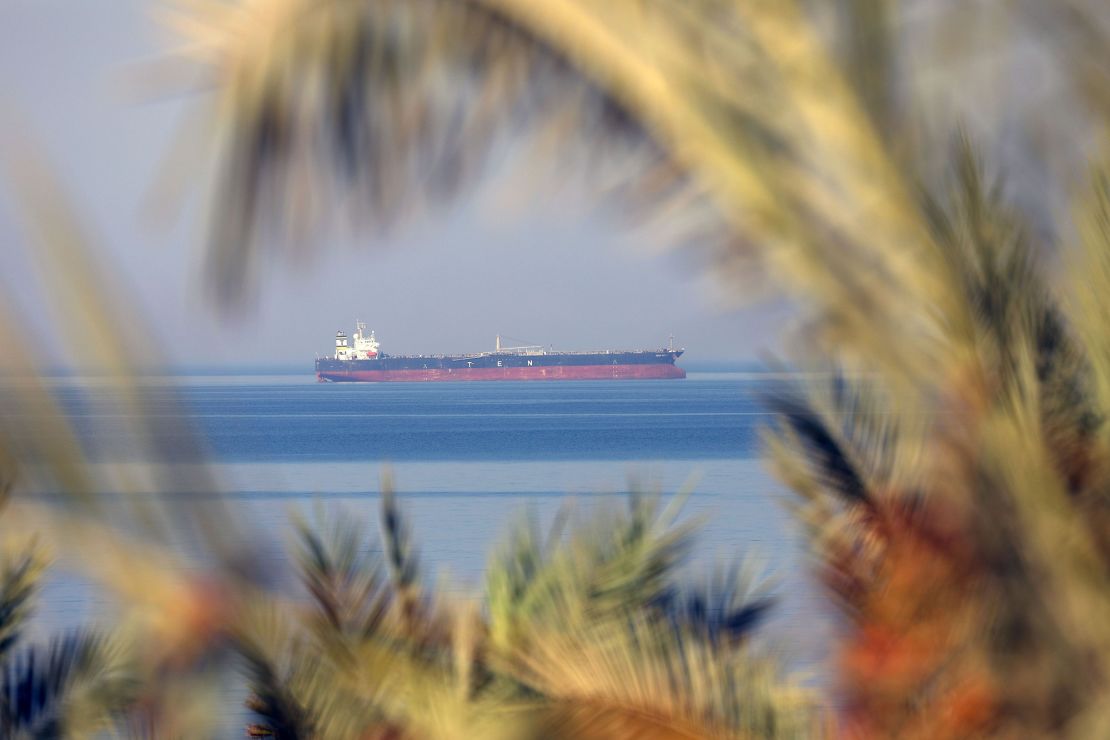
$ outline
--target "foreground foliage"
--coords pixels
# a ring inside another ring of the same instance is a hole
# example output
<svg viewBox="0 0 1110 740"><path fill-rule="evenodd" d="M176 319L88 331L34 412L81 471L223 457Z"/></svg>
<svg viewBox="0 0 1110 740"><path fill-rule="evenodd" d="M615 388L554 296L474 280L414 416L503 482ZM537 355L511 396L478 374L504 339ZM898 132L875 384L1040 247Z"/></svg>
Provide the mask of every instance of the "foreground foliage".
<svg viewBox="0 0 1110 740"><path fill-rule="evenodd" d="M224 509L198 449L167 449L160 431L176 414L154 414L136 376L142 345L117 327L134 325L45 169L21 152L11 169L56 306L74 319L75 354L116 374L136 445L154 465L143 474L88 465L71 421L41 379L42 358L7 352L0 441L3 492L48 490L59 497L51 505L23 496L2 515L7 535L35 531L121 597L120 643L140 647L118 662L99 638L66 637L44 652L13 650L40 561L19 550L6 561L0 593L1 726L10 734L76 734L115 724L137 734L210 735L214 685L230 657L250 676L259 731L281 737L795 736L829 729L854 737L1110 737L1110 516L1110 333L1110 186L1102 168L1082 183L1073 173L1101 143L1110 114L1107 18L1095 2L981 2L947 10L932 62L969 66L958 28L1024 29L1060 58L1061 106L1014 111L1033 163L1054 175L1014 188L994 183L953 121L937 120L902 48L909 10L889 0L854 0L828 8L791 2L624 0L255 0L241 3L181 3L170 15L207 84L205 142L215 153L209 256L216 295L231 305L274 249L304 248L340 218L370 232L463 193L510 134L529 131L536 159L575 165L604 199L674 242L694 246L722 281L739 287L767 274L797 303L803 321L792 364L813 373L771 398L767 449L811 537L816 572L844 616L834 652L831 723L749 638L769 604L729 574L700 588L680 587L678 564L691 534L647 501L543 536L522 525L490 564L484 595L469 602L425 583L395 501L384 492L380 553L349 523L299 528L296 562L308 603L280 589ZM167 532L188 527L203 545L204 566L164 546ZM132 493L196 492L188 504L143 496L106 508L104 490ZM31 347L11 313L0 311L0 346ZM168 179L194 180L195 169L171 170ZM972 52L1006 34L974 37Z"/></svg>
<svg viewBox="0 0 1110 740"><path fill-rule="evenodd" d="M725 279L759 270L777 279L797 301L806 319L794 364L826 378L770 399L779 422L767 441L777 471L802 496L798 514L810 529L820 575L848 618L836 664L845 733L862 736L1110 735L1110 656L1107 503L1110 487L1106 427L1110 366L1106 352L1110 253L1105 178L1099 173L1074 229L1055 217L1052 200L1082 185L1072 176L1046 181L1033 222L1015 205L1016 191L994 184L953 122L929 120L915 77L899 74L898 21L907 17L895 2L850 2L830 12L832 33L794 2L589 2L582 0L311 4L290 0L191 18L211 28L191 50L213 75L218 130L227 145L217 177L210 252L220 278L247 275L263 250L294 243L333 217L329 203L351 203L357 213L387 220L424 194L453 195L476 177L497 125L524 128L570 152L586 137L599 154L590 171L603 186L613 158L623 165L613 199L641 214L644 205L687 227L676 241L703 245ZM1091 4L1069 1L1048 7L1012 3L952 14L954 23L1005 18L1014 29L1038 29L1050 51L1067 61L1054 69L1073 96L1057 110L1060 127L1089 125L1097 142L1110 108L1107 18ZM343 197L307 201L299 223L288 219L307 182ZM1064 251L1073 264L1066 281L1049 279L1051 252ZM1064 144L1050 136L1059 151L1028 150L1031 160L1048 167ZM1035 130L1042 115L1027 106L1017 111Z"/></svg>
<svg viewBox="0 0 1110 740"><path fill-rule="evenodd" d="M427 588L421 581L415 555L389 490L382 498L381 550L369 551L365 534L347 518L321 530L299 525L298 571L312 598L292 619L264 607L246 625L238 647L255 690L250 706L262 719L251 731L283 738L424 736L441 737L802 737L815 726L810 694L781 678L775 660L752 646L748 638L769 606L768 597L749 594L735 571L712 591L680 587L678 567L694 530L673 525L674 512L658 512L654 503L633 496L627 510L591 511L592 518L540 537L533 524L522 524L488 566L485 611L471 600Z"/></svg>
<svg viewBox="0 0 1110 740"><path fill-rule="evenodd" d="M823 580L852 623L837 661L848 731L861 736L941 737L1066 735L1091 738L1110 731L1105 681L1110 635L1100 626L1110 598L1110 552L1107 411L1096 391L1108 367L1089 352L1083 336L1083 313L1073 320L1047 286L1029 226L985 181L965 144L957 152L950 199L922 204L971 309L972 350L958 376L938 377L929 388L934 411L914 421L889 412L899 399L883 377L853 380L834 374L826 386L799 387L772 400L780 424L767 438L778 471L804 497L798 513L810 528ZM1088 289L1100 276L1092 269L1110 253L1110 231L1091 231L1076 290ZM1108 204L1103 190L1094 206L1103 225Z"/></svg>

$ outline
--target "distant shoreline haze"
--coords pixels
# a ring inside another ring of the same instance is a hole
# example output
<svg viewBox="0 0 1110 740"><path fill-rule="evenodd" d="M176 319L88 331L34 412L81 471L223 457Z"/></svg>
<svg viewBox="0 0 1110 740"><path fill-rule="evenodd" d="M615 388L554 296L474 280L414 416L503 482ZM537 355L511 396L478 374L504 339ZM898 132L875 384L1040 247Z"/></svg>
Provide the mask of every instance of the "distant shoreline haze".
<svg viewBox="0 0 1110 740"><path fill-rule="evenodd" d="M313 363L310 358L303 363L274 363L173 365L145 368L138 372L138 376L215 376L230 375L257 376L314 375ZM694 362L680 361L680 365L689 373L774 373L778 370L758 361L702 360ZM76 368L54 367L43 372L48 377L65 378L85 376L98 377L109 376L110 372L93 368Z"/></svg>

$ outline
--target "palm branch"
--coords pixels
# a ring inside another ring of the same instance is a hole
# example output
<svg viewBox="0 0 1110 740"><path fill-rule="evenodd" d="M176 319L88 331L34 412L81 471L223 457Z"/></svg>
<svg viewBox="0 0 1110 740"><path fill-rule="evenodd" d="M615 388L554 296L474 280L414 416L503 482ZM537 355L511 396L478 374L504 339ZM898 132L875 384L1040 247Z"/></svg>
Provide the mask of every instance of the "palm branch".
<svg viewBox="0 0 1110 740"><path fill-rule="evenodd" d="M133 677L119 662L119 654L108 641L93 633L78 632L54 640L46 647L28 646L5 662L0 687L0 725L5 737L45 738L66 736L76 732L90 732L99 727L108 728L115 718L111 715L127 706L137 689Z"/></svg>
<svg viewBox="0 0 1110 740"><path fill-rule="evenodd" d="M803 734L813 716L805 693L777 673L776 661L752 648L748 638L771 604L769 595L751 592L737 568L721 571L703 584L687 578L681 566L695 528L689 523L675 524L676 503L661 511L654 499L634 495L625 511L596 507L583 518L571 517L565 535L561 518L545 540L532 522L517 525L506 545L491 561L487 573L491 667L508 673L541 703L541 735L600 737L666 737L767 735L788 737Z"/></svg>
<svg viewBox="0 0 1110 740"><path fill-rule="evenodd" d="M19 533L36 532L51 551L76 554L72 562L109 591L120 611L120 630L109 638L83 632L13 652L13 642L26 621L30 581L40 568L30 560L6 561L0 600L0 636L4 649L5 736L51 737L110 728L128 703L138 722L152 722L169 735L186 714L193 732L204 733L214 715L196 709L209 700L200 682L209 657L218 657L226 647L219 637L234 614L231 594L253 591L260 583L259 572L232 532L234 519L219 512L218 487L202 461L196 435L182 423L172 394L165 414L155 413L149 386L139 380L153 353L130 332L139 322L124 299L127 292L111 287L110 268L31 135L17 128L7 130L2 162L28 230L28 257L41 269L43 296L68 320L73 339L64 348L90 367L109 373L125 413L122 431L150 464L137 475L123 466L93 465L75 420L44 376L46 359L24 333L33 323L5 298L0 300L0 339L25 351L2 353L0 365L0 488L4 495L5 551ZM210 560L203 572L183 570L180 555L164 546L171 527L190 527ZM197 501L163 494L184 491L198 495ZM135 643L146 647L132 654L121 646ZM107 506L104 491L123 495ZM38 495L55 493L40 504Z"/></svg>
<svg viewBox="0 0 1110 740"><path fill-rule="evenodd" d="M589 161L621 160L614 192L618 203L648 204L663 226L683 224L673 242L709 244L708 257L731 279L754 275L757 262L797 293L823 339L836 342L838 353L875 362L908 378L959 355L942 326L963 322L962 310L908 186L847 82L841 66L794 3L553 2L538 4L519 0L307 3L291 0L214 8L189 6L173 19L186 41L180 53L198 61L214 93L208 98L219 134L210 252L213 278L226 298L239 294L263 248L327 229L335 203L358 215L384 220L478 179L490 141L523 129L545 142L540 154L573 151L583 139L591 145ZM913 343L887 341L906 331L918 339Z"/></svg>
<svg viewBox="0 0 1110 740"><path fill-rule="evenodd" d="M522 737L636 736L644 731L656 737L721 736L801 736L815 717L808 693L780 674L774 655L755 649L748 637L770 605L770 596L752 591L740 569L723 570L703 585L687 581L679 566L693 530L688 524L675 525L676 505L661 510L653 499L634 496L626 509L599 509L584 517L561 518L546 539L534 538L535 525L516 527L505 549L490 561L486 615L466 603L425 594L408 610L402 597L415 586L412 539L394 498L383 497L383 548L364 548L365 538L347 516L334 525L297 523L301 576L311 596L309 609L282 610L261 604L242 623L234 641L254 693L249 705L259 719L251 732L281 737L395 735ZM393 560L394 579L386 584L378 579L382 561Z"/></svg>
<svg viewBox="0 0 1110 740"><path fill-rule="evenodd" d="M302 580L319 611L324 624L321 628L333 631L339 635L370 635L379 627L391 604L392 591L383 580L381 563L362 551L369 545L361 528L353 520L341 520L336 522L332 531L325 536L302 521L296 523L299 547L296 555Z"/></svg>
<svg viewBox="0 0 1110 740"><path fill-rule="evenodd" d="M32 600L39 587L39 580L45 565L41 554L33 549L29 549L14 559L6 560L0 573L0 664L4 661L19 640L23 629L30 614Z"/></svg>
<svg viewBox="0 0 1110 740"><path fill-rule="evenodd" d="M1100 614L1106 598L1106 529L1100 492L1105 486L1097 365L1090 361L1037 262L1029 227L996 187L989 186L966 142L958 144L945 197L923 196L922 209L965 297L974 349L963 386L935 382L937 410L911 428L873 420L898 398L882 374L847 381L834 375L827 392L813 385L770 399L780 421L769 445L783 478L805 497L801 508L820 554L821 574L857 628L843 648L841 680L849 727L866 735L899 731L952 737L967 732L1004 734L1016 726L1048 733L1060 721L1075 729L1102 726L1097 670L1082 669L1084 652L1106 653L1102 631L1077 628L1072 613L1055 607L1053 598L1066 598L1080 613ZM1069 531L1068 554L1054 551L1048 531ZM859 398L882 400L859 407Z"/></svg>
<svg viewBox="0 0 1110 740"><path fill-rule="evenodd" d="M377 225L392 221L406 205L450 200L481 176L487 153L518 128L536 132L540 153L605 150L598 173L612 175L615 202L648 206L681 225L676 241L706 244L715 265L732 278L756 261L800 297L828 365L838 372L874 371L873 385L834 386L818 403L811 387L777 402L782 422L774 442L786 479L806 494L818 532L836 529L839 562L858 587L847 594L858 629L848 640L849 716L864 730L1029 731L1106 735L1104 674L1107 666L1105 542L1107 363L1101 319L1106 268L1105 182L1086 211L1085 255L1075 291L1087 309L1059 311L1044 284L1029 233L966 156L957 155L954 193L920 185L914 157L897 156L899 115L890 78L867 64L888 52L893 3L849 2L856 31L843 66L794 3L473 0L275 1L235 5L192 4L197 13L176 18L210 77L219 148L210 251L218 292L225 300L241 291L267 245L320 231L336 202ZM621 625L612 617L647 601L663 613L699 624L707 596L675 608L668 579L683 538L652 533L634 515L612 540L583 538L550 558L531 545L501 579L490 631L514 647L522 630L503 630L505 614L538 630L526 640L538 650L510 656L508 678L556 701L556 726L581 728L570 711L558 719L558 702L641 731L664 715L674 731L782 727L773 699L753 701L750 715L735 711L732 666L704 653L705 634L656 650L658 621ZM37 386L32 395L4 402L51 412L32 430L0 429L4 457L42 459L75 500L97 489L62 415ZM383 499L387 561L412 631L417 561L391 498ZM1105 97L1100 25L1041 10L1083 39L1074 80L1097 103ZM70 218L53 218L54 190L31 178L31 208L55 260L81 239ZM343 565L308 542L319 579L309 582L328 625L340 624ZM455 665L430 648L400 651L366 640L366 655L405 655L402 673L421 686ZM87 281L79 279L58 291L98 338L113 315ZM537 629L566 605L544 603L552 594L569 595L583 630L551 635ZM114 367L131 368L131 350L115 335L88 348ZM724 678L709 689L669 679L691 664ZM928 658L900 676L873 659L899 652ZM296 677L257 660L258 683L277 686ZM414 703L392 696L383 713L415 719ZM844 419L857 408L884 409L889 422L867 413ZM752 606L733 615L739 625L760 612ZM44 704L28 722L54 722ZM0 338L19 337L4 318ZM61 648L48 666L69 665ZM239 574L231 551L222 568ZM573 665L598 668L583 678Z"/></svg>

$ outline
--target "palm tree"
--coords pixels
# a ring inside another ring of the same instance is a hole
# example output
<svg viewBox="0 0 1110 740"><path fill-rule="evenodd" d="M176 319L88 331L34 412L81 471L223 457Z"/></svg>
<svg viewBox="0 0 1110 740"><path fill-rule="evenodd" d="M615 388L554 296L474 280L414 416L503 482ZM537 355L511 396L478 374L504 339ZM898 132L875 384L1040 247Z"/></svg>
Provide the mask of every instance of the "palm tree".
<svg viewBox="0 0 1110 740"><path fill-rule="evenodd" d="M453 601L422 585L411 540L388 486L382 498L382 545L367 555L363 531L347 516L330 525L299 524L298 571L312 599L291 620L264 608L236 640L255 693L249 704L262 721L250 728L253 735L283 738L324 737L808 737L817 720L808 691L782 678L773 656L752 646L748 637L770 607L770 597L750 590L740 570L721 571L709 584L682 586L678 566L690 544L693 527L672 523L678 506L660 512L654 502L636 495L626 510L595 510L580 519L559 517L553 531L542 537L534 523L522 523L489 564L483 611L468 602Z"/></svg>
<svg viewBox="0 0 1110 740"><path fill-rule="evenodd" d="M135 689L127 652L110 637L91 630L76 631L55 637L47 644L21 645L45 565L45 559L40 547L32 544L16 554L5 557L0 567L0 732L6 738L52 738L93 732L114 726L131 702Z"/></svg>
<svg viewBox="0 0 1110 740"><path fill-rule="evenodd" d="M124 423L151 462L148 486L91 463L74 430L78 422L59 406L31 356L7 356L2 398L3 480L14 501L2 514L6 532L35 532L53 548L76 555L79 567L114 592L120 616L110 642L84 633L1 660L1 728L42 737L79 735L107 728L140 736L212 735L222 711L213 691L229 658L244 668L254 690L252 734L294 738L432 736L719 737L809 735L818 722L811 693L783 675L775 655L748 639L772 604L735 566L696 586L680 568L694 531L676 523L678 501L661 511L649 496L633 497L626 511L594 511L541 537L532 525L522 525L491 562L481 605L451 599L423 582L411 537L387 482L383 485L381 556L362 552L367 539L348 519L318 528L299 522L296 560L309 605L280 589L218 503L218 491L175 414L153 413L148 387L136 377L137 349L113 328L124 324L89 258L88 240L47 169L30 160L14 171L32 223L42 232L38 258L86 268L46 271L62 283L50 296L75 307L79 328L110 339L77 345L121 373L113 382L129 410ZM39 566L25 557L0 577L0 644L10 649ZM166 544L168 527L193 526L206 563L189 562ZM195 501L162 495L184 485L198 493ZM123 498L106 501L103 490L116 490Z"/></svg>
<svg viewBox="0 0 1110 740"><path fill-rule="evenodd" d="M937 737L976 734L1106 736L1110 634L1107 630L1107 411L1110 407L1110 345L1103 318L1110 307L1110 188L1100 170L1078 204L1076 225L1033 226L986 177L968 145L938 147L899 69L898 27L906 11L889 0L853 0L834 21L794 2L623 0L254 0L238 4L190 3L171 19L185 34L184 54L202 63L216 152L210 259L217 295L229 303L244 290L265 248L300 246L340 215L374 229L455 196L483 172L484 153L512 132L528 131L539 158L555 151L587 168L602 193L638 219L654 215L674 241L702 250L726 281L770 274L804 309L807 341L793 362L825 371L825 378L768 399L780 421L768 434L769 452L784 480L799 493L798 513L811 535L819 573L845 612L836 665L844 728L851 734ZM56 508L21 501L3 513L8 531L41 530L52 545L84 553L82 564L118 591L126 608L127 670L93 637L66 638L47 648L11 652L38 567L34 555L15 556L0 578L4 730L40 736L95 731L127 704L136 733L204 734L211 714L212 667L233 652L252 675L261 732L287 737L438 735L796 735L817 730L809 700L747 638L768 604L725 572L701 588L679 589L677 565L689 534L641 499L597 529L583 523L546 538L522 527L491 565L482 609L448 601L423 584L399 512L384 496L383 558L361 556L364 535L344 524L327 535L302 525L298 562L312 605L293 603L252 567L251 553L217 510L130 501L126 513L140 534L123 537L96 494L105 485L82 454L72 424L40 381L36 359L3 352L0 367L25 381L4 391L0 433L0 478L4 492L20 489L12 472L37 466L64 495ZM199 453L158 447L158 423L133 373L140 357L78 223L43 169L18 157L13 171L59 303L81 324L76 350L121 373L136 437L160 461ZM1099 132L1108 114L1105 19L1094 1L983 5L1037 31L1066 62L1059 70L1085 114L1050 112ZM199 575L184 573L158 535L185 522L201 533L215 563ZM1054 236L1069 246L1067 278L1057 284L1044 264ZM7 306L0 314L0 345L29 346ZM217 493L217 486L198 465L193 490ZM173 473L156 466L160 491Z"/></svg>
<svg viewBox="0 0 1110 740"><path fill-rule="evenodd" d="M678 240L705 248L726 280L766 270L804 309L807 343L794 362L823 370L833 379L771 399L781 422L769 435L770 450L785 481L798 491L823 576L849 617L839 662L847 730L864 735L1059 734L1090 738L1110 732L1105 677L1110 668L1107 622L1106 416L1110 373L1105 325L1109 226L1105 178L1099 175L1080 222L1084 238L1067 281L1055 290L1044 263L1066 225L1029 225L1000 188L988 186L969 145L937 146L926 109L901 75L897 26L907 12L892 1L863 0L841 4L843 34L831 44L820 16L791 2L519 0L299 1L245 3L178 18L192 56L204 62L219 142L209 255L221 297L237 296L264 248L298 244L334 217L336 202L370 225L387 225L411 204L435 204L480 174L484 151L511 127L527 129L550 150L603 152L620 174L607 194L687 225ZM979 3L1015 28L1033 28L1065 62L1056 68L1078 105L1050 113L1098 132L1110 109L1105 16L1094 3ZM1050 214L1061 190L1037 193L1041 214ZM941 52L966 61L967 49ZM969 17L954 9L954 25Z"/></svg>
<svg viewBox="0 0 1110 740"><path fill-rule="evenodd" d="M767 440L781 474L803 497L802 515L821 554L823 577L856 628L842 651L841 675L851 724L864 734L918 736L1096 733L1107 717L1101 703L1102 629L1075 628L1070 619L1093 619L1106 600L1107 530L1105 524L1104 408L1094 394L1098 371L1043 279L1028 225L985 184L967 146L960 146L950 203L924 202L923 211L932 214L937 242L948 250L974 312L976 386L937 388L936 411L912 424L894 423L886 410L898 401L881 379L851 380L837 375L827 388L796 389L771 400L780 422ZM1060 598L1070 598L1075 614L1060 605ZM1094 257L1106 247L1092 244Z"/></svg>

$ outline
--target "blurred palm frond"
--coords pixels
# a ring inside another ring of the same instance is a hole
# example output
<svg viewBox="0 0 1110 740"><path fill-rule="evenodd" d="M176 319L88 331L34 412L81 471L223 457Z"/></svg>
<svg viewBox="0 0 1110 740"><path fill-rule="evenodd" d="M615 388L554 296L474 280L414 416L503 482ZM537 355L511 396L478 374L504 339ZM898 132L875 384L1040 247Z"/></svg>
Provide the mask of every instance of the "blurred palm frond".
<svg viewBox="0 0 1110 740"><path fill-rule="evenodd" d="M767 268L807 305L823 346L848 359L864 357L912 381L929 362L944 368L968 349L945 327L967 323L948 274L914 203L913 191L839 65L794 3L731 4L561 0L540 4L515 0L315 4L291 0L231 6L209 13L189 7L175 17L186 48L212 76L214 115L221 129L210 250L214 279L226 299L239 294L263 248L318 233L336 209L389 218L441 190L451 193L476 180L491 144L505 132L526 130L552 142L542 151L549 161L571 160L581 141L589 142L593 163L622 159L613 187L619 203L648 203L633 214L659 213L661 229L681 223L676 243L710 243L711 260L732 280ZM882 3L864 3L877 18L871 41L887 26ZM916 342L890 342L895 334L912 334ZM875 106L885 82L875 81Z"/></svg>
<svg viewBox="0 0 1110 740"><path fill-rule="evenodd" d="M18 738L60 737L110 728L118 718L112 715L126 707L137 689L135 679L124 659L124 653L105 638L92 633L74 633L54 640L47 647L28 646L6 662L0 687L0 727L5 737Z"/></svg>
<svg viewBox="0 0 1110 740"><path fill-rule="evenodd" d="M1110 659L1110 645L1103 630L1090 629L1107 607L1105 488L1107 472L1098 360L1087 355L1083 334L1095 335L1085 312L1070 326L1038 258L1030 227L997 186L990 185L966 140L959 140L951 158L952 174L940 198L925 193L920 204L968 307L973 349L961 374L934 380L935 410L909 427L903 414L893 426L884 411L900 401L889 378L880 373L850 379L833 373L827 385L786 391L770 400L780 425L768 435L768 448L782 477L803 497L798 509L810 529L820 573L853 625L838 662L849 728L863 734L909 733L937 737L1018 732L1047 735L1066 728L1080 736L1102 725L1104 693L1098 679ZM1093 270L1107 241L1088 243ZM1088 307L1098 298L1080 288Z"/></svg>
<svg viewBox="0 0 1110 740"><path fill-rule="evenodd" d="M335 523L333 531L325 538L303 521L297 522L299 547L297 557L302 582L311 595L327 628L341 634L356 636L372 634L379 627L390 606L390 591L383 576L381 564L362 551L368 545L358 524L350 520L340 520Z"/></svg>
<svg viewBox="0 0 1110 740"><path fill-rule="evenodd" d="M858 736L1109 735L1109 490L1110 348L1104 327L1110 283L1110 187L1101 171L1080 213L1081 248L1068 283L1054 291L1046 266L1049 233L989 177L964 137L950 150L926 146L928 105L898 73L906 3L857 0L823 11L791 2L520 0L256 0L242 3L183 2L168 15L209 77L216 144L209 254L217 296L233 302L275 245L305 245L345 214L356 229L383 229L411 212L457 199L526 131L536 155L586 172L597 190L634 220L653 212L667 240L700 245L726 280L769 272L802 303L810 345L799 361L824 377L771 398L778 423L766 440L779 473L798 493L823 578L847 617L836 663L846 728ZM157 520L194 525L218 563L201 577L182 576L162 547L114 539L111 525L66 519L71 511L95 512L107 480L92 467L67 415L41 380L42 358L4 353L4 415L0 416L0 494L18 493L42 476L64 495L58 511L36 511L55 540L97 555L84 565L118 589L148 645L135 669L151 715L173 731L187 714L173 700L192 696L189 716L204 715L203 664L229 646L237 652L253 686L261 732L289 736L800 736L814 731L814 700L749 639L772 602L730 573L698 586L680 583L694 528L640 496L625 511L601 510L541 537L534 526L517 530L486 572L487 613L437 592L421 579L416 548L389 483L383 483L381 554L365 551L361 529L344 521L326 533L299 524L297 562L311 602L295 607L253 588L258 576L224 519L191 501L180 520L136 500L135 516L158 543ZM137 380L139 357L90 257L89 240L44 167L20 155L13 170L58 313L78 323L76 349L119 376L134 442L159 462L203 459L192 434L164 435ZM59 734L74 715L92 729L106 726L133 686L115 655L90 635L13 653L38 566L28 554L11 561L0 582L0 646L7 651L0 718L9 734ZM1104 125L1109 108L1105 17L1094 2L975 4L946 15L953 23L1001 12L1018 29L1039 21L1091 129ZM202 464L184 481L159 463L154 491L218 492ZM0 345L28 347L13 309L0 311ZM819 24L822 11L836 16L831 34Z"/></svg>
<svg viewBox="0 0 1110 740"><path fill-rule="evenodd" d="M93 239L31 137L19 127L5 127L0 138L2 161L27 228L28 256L38 273L42 296L69 338L58 356L44 354L45 343L30 341L26 333L44 327L37 313L31 318L6 300L0 308L0 337L21 351L5 352L0 359L0 453L4 476L6 549L16 533L36 533L48 548L106 588L107 602L118 608L118 622L110 633L83 632L11 654L11 641L25 614L28 569L18 565L6 573L4 641L10 657L5 666L6 736L55 737L110 729L126 714L140 724L148 720L170 735L181 725L203 734L216 722L205 682L208 658L223 652L222 634L235 611L233 594L257 588L258 572L234 531L234 518L219 510L218 487L204 461L204 452L172 392L159 393L160 414L150 384L142 379L155 354L135 337L140 324ZM86 430L62 397L67 387L84 394L80 380L54 381L45 370L54 363L96 374L122 412L112 435L146 464L137 466L96 461L97 430ZM200 569L182 570L183 553L170 549L167 532L189 528L207 561ZM181 491L199 497L188 501Z"/></svg>
<svg viewBox="0 0 1110 740"><path fill-rule="evenodd" d="M750 634L770 606L770 595L751 590L748 576L739 569L722 570L702 587L686 581L678 567L691 527L673 524L674 510L661 511L653 501L635 496L626 510L600 509L573 521L564 537L561 523L538 549L529 544L534 524L514 529L507 548L491 561L487 579L486 616L473 604L441 594L423 594L417 609L406 609L403 594L412 589L412 580L398 578L384 583L376 575L391 557L389 540L404 528L396 498L383 497L383 549L367 548L360 529L343 516L338 524L299 525L302 577L312 596L309 609L277 610L263 605L250 612L235 640L254 694L248 705L260 719L252 731L279 737L332 736L538 737L739 736L801 737L818 716L808 691L782 674L777 655L754 647ZM404 534L404 550L412 551L411 534ZM362 621L367 604L375 618Z"/></svg>
<svg viewBox="0 0 1110 740"><path fill-rule="evenodd" d="M10 652L19 640L31 611L32 600L39 587L39 581L46 564L42 553L33 546L11 558L5 558L0 574L0 663L6 660Z"/></svg>

